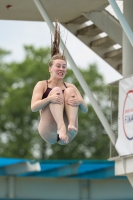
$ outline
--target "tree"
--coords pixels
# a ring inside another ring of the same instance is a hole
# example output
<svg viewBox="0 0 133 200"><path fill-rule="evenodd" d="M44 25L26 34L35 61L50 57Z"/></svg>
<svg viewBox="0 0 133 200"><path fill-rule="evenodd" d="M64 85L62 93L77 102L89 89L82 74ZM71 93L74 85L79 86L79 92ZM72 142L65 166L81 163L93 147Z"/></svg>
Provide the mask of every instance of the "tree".
<svg viewBox="0 0 133 200"><path fill-rule="evenodd" d="M48 68L47 63L49 59L50 54L48 53L50 52L49 48L36 50L31 46L28 47L25 47L26 55L25 59L22 63L18 63L14 62L10 64L5 64L1 69L1 75L5 74L4 75L2 87L4 83L5 84L1 94L2 94L1 103L2 105L0 109L0 113L2 113L0 124L1 130L0 129L1 135L1 144L0 150L1 156L14 157L34 158L33 152L35 151L33 150L41 147L36 144L41 144L41 139L42 138L38 137L37 131L38 113L32 113L30 107L30 100L32 95L32 91L34 87L38 80L44 79L43 73L47 79L49 76L47 68ZM45 144L43 141L43 148L45 148ZM5 150L8 149L8 151Z"/></svg>
<svg viewBox="0 0 133 200"><path fill-rule="evenodd" d="M108 157L109 149L109 140L99 120L90 104L88 104L88 109L89 111L86 116L79 111L79 132L75 139L69 144L65 146L58 145L58 143L52 146L43 141L39 135L37 129L39 114L37 113L32 113L30 107L30 102L32 94L33 89L36 83L40 80L49 79L48 64L47 64L50 58L50 48L44 48L36 49L32 46L24 46L26 56L24 61L20 63L13 62L8 64L1 61L0 68L0 74L2 78L2 83L0 86L0 91L1 95L0 104L1 105L0 110L1 115L0 126L0 139L1 143L0 148L0 155L8 157L19 157L33 159L33 158L48 159L84 159L88 158L95 159L103 159ZM108 116L108 95L102 91L107 91L102 75L98 71L96 65L93 64L86 69L82 69L81 72L93 92L106 115ZM80 91L83 96L85 96L79 84L72 71L69 68L65 79L66 81L74 83ZM0 53L3 56L9 53L1 50ZM3 55L1 52L5 52Z"/></svg>

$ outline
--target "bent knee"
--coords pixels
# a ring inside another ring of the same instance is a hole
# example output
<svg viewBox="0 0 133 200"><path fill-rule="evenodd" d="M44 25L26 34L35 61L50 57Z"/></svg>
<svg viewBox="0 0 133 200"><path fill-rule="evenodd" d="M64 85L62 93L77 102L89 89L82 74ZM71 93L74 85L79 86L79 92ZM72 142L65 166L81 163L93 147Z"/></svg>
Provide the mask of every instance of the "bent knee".
<svg viewBox="0 0 133 200"><path fill-rule="evenodd" d="M61 94L62 94L62 89L59 87L54 87L49 94L50 95L54 93Z"/></svg>
<svg viewBox="0 0 133 200"><path fill-rule="evenodd" d="M66 88L64 92L67 93L76 93L75 89L72 87L68 87L70 88Z"/></svg>
<svg viewBox="0 0 133 200"><path fill-rule="evenodd" d="M77 95L75 89L71 87L70 88L66 88L64 93L65 99L72 97L75 97Z"/></svg>

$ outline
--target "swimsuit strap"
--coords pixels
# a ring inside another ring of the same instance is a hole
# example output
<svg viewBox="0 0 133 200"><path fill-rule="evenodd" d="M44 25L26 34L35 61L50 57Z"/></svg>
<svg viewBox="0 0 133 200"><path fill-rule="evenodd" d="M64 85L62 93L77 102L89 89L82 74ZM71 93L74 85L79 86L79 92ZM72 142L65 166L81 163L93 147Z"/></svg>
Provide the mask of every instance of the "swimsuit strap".
<svg viewBox="0 0 133 200"><path fill-rule="evenodd" d="M66 85L64 81L63 83L66 88L68 87Z"/></svg>

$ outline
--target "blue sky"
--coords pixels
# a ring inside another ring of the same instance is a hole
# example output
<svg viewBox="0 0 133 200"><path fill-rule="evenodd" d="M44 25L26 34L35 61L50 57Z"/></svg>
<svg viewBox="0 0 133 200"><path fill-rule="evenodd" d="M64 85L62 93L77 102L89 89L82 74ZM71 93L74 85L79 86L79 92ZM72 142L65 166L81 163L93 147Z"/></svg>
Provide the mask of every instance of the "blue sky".
<svg viewBox="0 0 133 200"><path fill-rule="evenodd" d="M45 47L50 46L51 39L50 32L49 28L45 22L34 22L12 21L8 21L0 20L0 48L7 49L5 50L9 50L13 53L5 59L8 61L21 61L24 59L24 55L23 46L26 45L33 45L38 48L41 47ZM108 83L115 81L115 80L119 80L122 76L118 73L110 66L79 40L64 28L63 27L62 34L63 40L65 40L67 34L67 40L66 45L69 51L77 66L79 66L83 68L87 67L89 64L96 63L98 67L100 72L102 73L105 78L105 81Z"/></svg>

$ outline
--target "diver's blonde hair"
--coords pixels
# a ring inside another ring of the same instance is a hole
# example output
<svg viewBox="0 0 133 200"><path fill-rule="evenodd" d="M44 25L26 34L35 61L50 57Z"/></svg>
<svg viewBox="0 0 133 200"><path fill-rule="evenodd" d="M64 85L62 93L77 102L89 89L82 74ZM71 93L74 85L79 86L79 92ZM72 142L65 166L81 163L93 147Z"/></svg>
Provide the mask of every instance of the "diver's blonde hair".
<svg viewBox="0 0 133 200"><path fill-rule="evenodd" d="M66 61L66 58L64 54L64 50L62 54L61 54L59 49L60 41L60 28L57 20L56 19L55 25L54 40L53 42L51 38L51 59L49 63L49 66L52 66L53 65L53 61L57 59L63 60Z"/></svg>

